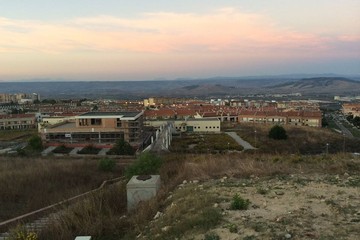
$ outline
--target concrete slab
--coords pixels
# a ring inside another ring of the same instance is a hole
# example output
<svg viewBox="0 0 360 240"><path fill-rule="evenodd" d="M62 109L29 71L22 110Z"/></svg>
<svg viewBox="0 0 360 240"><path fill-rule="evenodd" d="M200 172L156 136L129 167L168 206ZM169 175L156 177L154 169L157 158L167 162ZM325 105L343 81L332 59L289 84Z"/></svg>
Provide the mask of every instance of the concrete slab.
<svg viewBox="0 0 360 240"><path fill-rule="evenodd" d="M77 147L73 149L69 154L70 155L78 155L78 151L82 150L84 148L82 147Z"/></svg>
<svg viewBox="0 0 360 240"><path fill-rule="evenodd" d="M243 146L244 150L251 149L257 149L251 145L251 144L244 140L240 137L238 136L236 132L226 132L226 134L233 138L239 145Z"/></svg>
<svg viewBox="0 0 360 240"><path fill-rule="evenodd" d="M44 150L43 150L41 154L43 155L41 156L46 156L53 151L56 147L57 146L51 146L49 147Z"/></svg>
<svg viewBox="0 0 360 240"><path fill-rule="evenodd" d="M96 155L105 156L106 156L107 152L111 149L107 148L102 148L104 149L101 149L99 153Z"/></svg>

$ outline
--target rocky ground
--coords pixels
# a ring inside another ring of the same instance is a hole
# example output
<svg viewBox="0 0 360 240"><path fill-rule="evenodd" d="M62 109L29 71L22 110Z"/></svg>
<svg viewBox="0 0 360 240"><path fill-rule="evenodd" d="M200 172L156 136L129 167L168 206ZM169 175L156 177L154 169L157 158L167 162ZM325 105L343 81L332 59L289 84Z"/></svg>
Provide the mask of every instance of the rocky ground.
<svg viewBox="0 0 360 240"><path fill-rule="evenodd" d="M360 176L346 173L342 175L285 175L263 178L254 176L244 179L223 178L204 182L185 182L172 194L176 196L176 191L186 191L191 193L195 196L213 196L211 207L218 210L223 217L215 226L208 230L201 230L196 227L183 233L182 237L177 236L173 238L162 237L162 232L168 231L182 220L180 216L172 223L164 220L168 214L174 214L174 210L185 201L185 197L180 199L170 196L169 204L156 218L149 226L151 228L155 226L162 230L152 237L162 239L216 240L220 239L235 240L272 239L360 239ZM230 210L233 198L237 194L244 200L249 199L249 207L245 210ZM192 210L194 198L187 203L189 211Z"/></svg>

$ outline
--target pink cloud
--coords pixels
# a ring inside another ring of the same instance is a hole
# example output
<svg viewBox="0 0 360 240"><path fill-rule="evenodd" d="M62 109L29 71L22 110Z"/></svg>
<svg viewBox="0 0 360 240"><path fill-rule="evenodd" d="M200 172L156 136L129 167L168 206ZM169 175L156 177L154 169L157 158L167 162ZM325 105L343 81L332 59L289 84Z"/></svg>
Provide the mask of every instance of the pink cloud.
<svg viewBox="0 0 360 240"><path fill-rule="evenodd" d="M218 63L235 62L246 64L258 61L271 60L302 59L328 57L338 58L355 56L354 45L360 44L360 36L352 34L332 35L326 36L322 30L322 36L312 32L297 31L281 27L269 17L265 15L244 12L230 7L203 14L165 12L147 13L131 18L122 18L111 16L101 16L71 19L62 22L26 21L0 18L0 65L9 66L8 71L17 72L38 71L61 72L65 69L75 75L77 71L120 71L124 73L135 74L141 66L143 71L154 72L165 66L172 72L175 65L180 73L184 68L196 68L202 64L207 63L214 67ZM14 60L8 61L13 54L31 62L30 67L25 67L26 63L22 65ZM101 64L104 58L113 64ZM49 67L44 71L44 65Z"/></svg>

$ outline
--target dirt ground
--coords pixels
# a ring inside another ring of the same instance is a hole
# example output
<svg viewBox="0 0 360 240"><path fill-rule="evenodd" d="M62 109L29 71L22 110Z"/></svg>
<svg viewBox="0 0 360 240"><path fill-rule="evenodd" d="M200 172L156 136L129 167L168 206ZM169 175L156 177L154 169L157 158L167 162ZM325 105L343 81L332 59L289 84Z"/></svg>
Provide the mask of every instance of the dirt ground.
<svg viewBox="0 0 360 240"><path fill-rule="evenodd" d="M227 177L202 183L205 190L217 195L220 201L214 204L214 208L221 209L223 219L220 225L206 233L189 236L184 236L184 239L192 239L196 240L209 239L243 240L262 239L346 239L360 239L360 175L342 175L285 175L266 178L259 178L253 175L248 179L228 179ZM230 205L236 193L244 199L249 199L250 204L247 210L230 210Z"/></svg>

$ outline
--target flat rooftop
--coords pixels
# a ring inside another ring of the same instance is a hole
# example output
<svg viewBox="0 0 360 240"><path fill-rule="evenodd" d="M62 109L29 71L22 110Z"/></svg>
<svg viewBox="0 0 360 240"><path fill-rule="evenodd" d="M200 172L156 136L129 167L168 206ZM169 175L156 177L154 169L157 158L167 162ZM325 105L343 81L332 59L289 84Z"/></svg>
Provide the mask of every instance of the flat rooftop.
<svg viewBox="0 0 360 240"><path fill-rule="evenodd" d="M137 118L143 114L142 110L137 112L88 112L75 117L78 119L95 118L119 118L124 119L133 120L136 118Z"/></svg>

